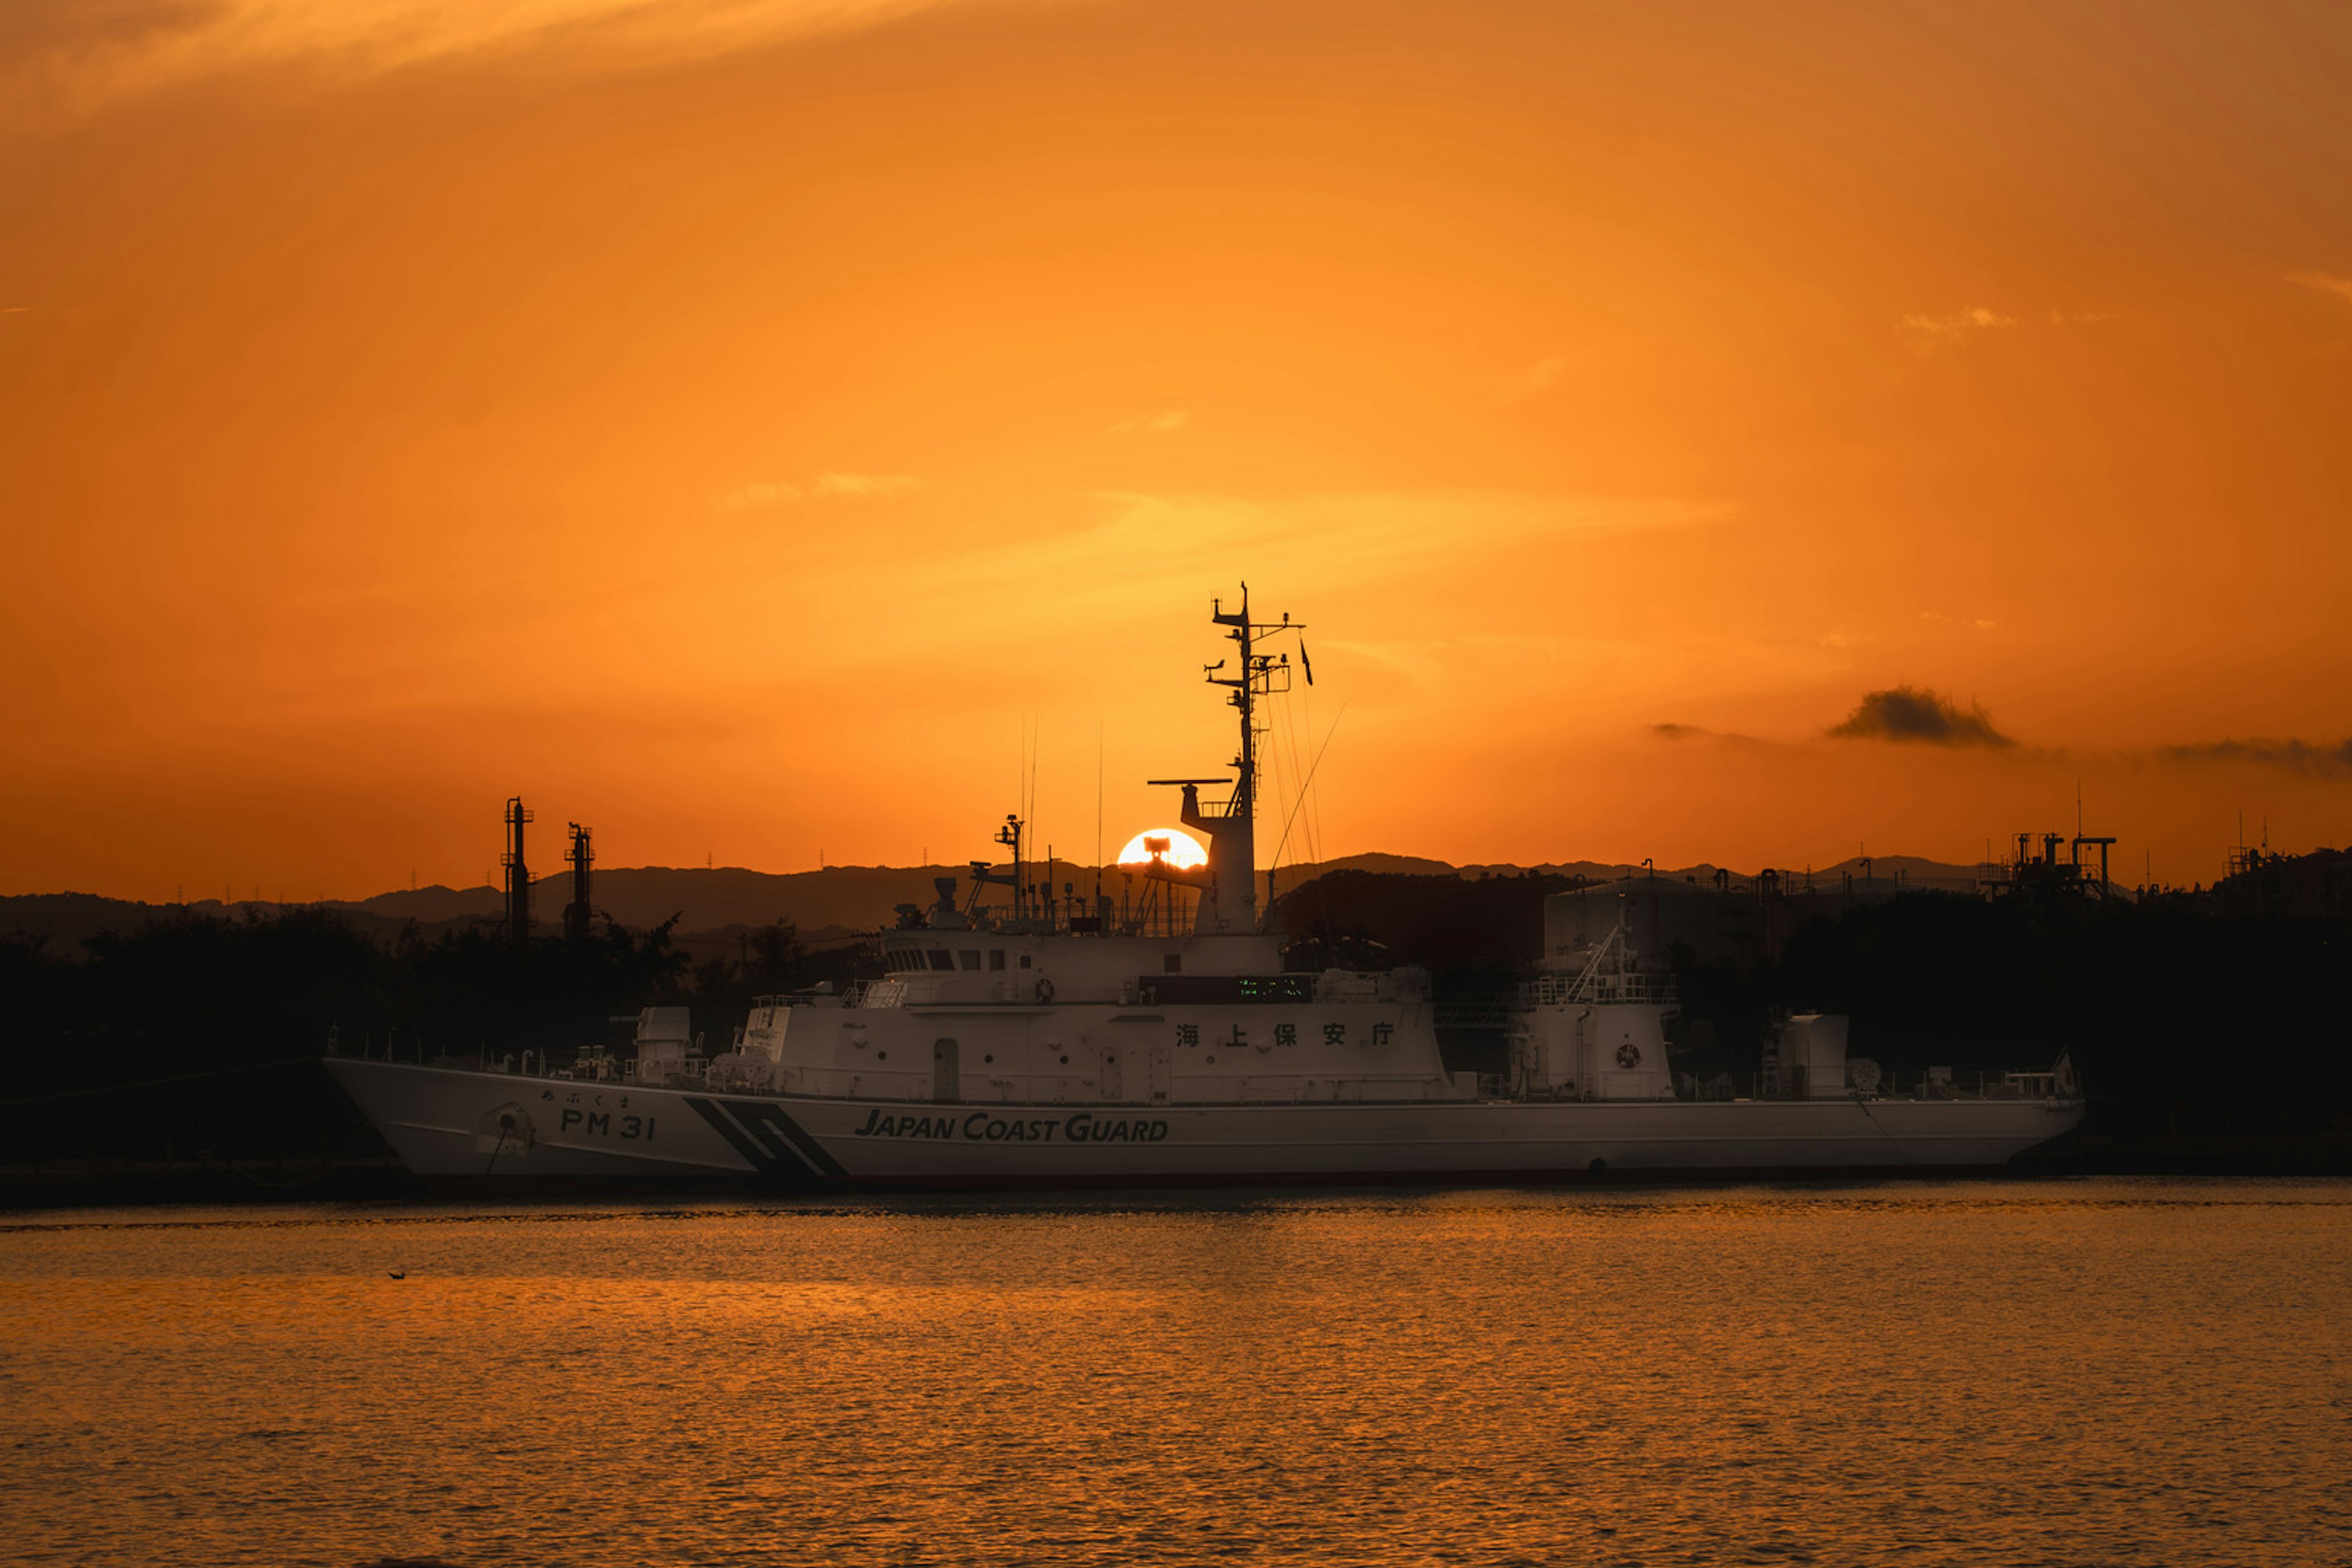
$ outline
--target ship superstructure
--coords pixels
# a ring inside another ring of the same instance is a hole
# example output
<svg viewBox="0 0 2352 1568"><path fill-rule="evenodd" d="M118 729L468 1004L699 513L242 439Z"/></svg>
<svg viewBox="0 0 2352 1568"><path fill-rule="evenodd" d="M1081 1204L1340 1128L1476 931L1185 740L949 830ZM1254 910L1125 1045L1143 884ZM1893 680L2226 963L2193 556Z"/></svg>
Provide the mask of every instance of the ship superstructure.
<svg viewBox="0 0 2352 1568"><path fill-rule="evenodd" d="M885 976L856 987L760 999L728 1050L706 1057L682 1008L647 1009L632 1058L591 1048L565 1066L331 1058L328 1065L414 1171L434 1178L752 1179L788 1184L957 1185L1370 1179L1512 1180L1603 1172L1992 1165L2078 1121L2082 1101L2044 1075L2014 1092L1896 1100L1856 1089L1826 1059L1832 1036L1843 1068L1842 1021L1799 1019L1787 1036L1820 1069L1799 1094L1707 1100L1677 1089L1664 1031L1675 1005L1670 979L1643 971L1620 927L1588 952L1562 955L1525 992L1510 1026L1512 1073L1492 1081L1445 1068L1423 972L1288 972L1257 901L1255 835L1262 703L1306 666L1283 645L1298 623L1253 620L1246 588L1236 610L1212 609L1236 650L1204 672L1236 711L1240 742L1230 775L1152 781L1181 789L1181 821L1205 841L1205 864L1180 868L1160 845L1118 899L1032 883L1024 823L1009 816L996 834L1012 868L974 860L967 889L941 877L931 906L904 906L881 940Z"/></svg>

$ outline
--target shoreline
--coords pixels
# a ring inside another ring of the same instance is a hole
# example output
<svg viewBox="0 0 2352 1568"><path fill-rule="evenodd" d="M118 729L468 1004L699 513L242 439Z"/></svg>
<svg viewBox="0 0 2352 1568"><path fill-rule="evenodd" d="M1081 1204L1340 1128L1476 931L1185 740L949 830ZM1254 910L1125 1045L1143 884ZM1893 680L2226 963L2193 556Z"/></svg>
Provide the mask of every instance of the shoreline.
<svg viewBox="0 0 2352 1568"><path fill-rule="evenodd" d="M429 1186L389 1156L339 1159L267 1158L244 1160L66 1160L0 1165L0 1212L23 1213L77 1208L134 1208L189 1205L250 1205L425 1201L434 1195ZM2218 1176L2296 1178L2352 1176L2352 1130L2321 1133L2128 1137L2074 1131L2015 1158L2002 1170L1982 1172L1981 1180L2090 1176ZM1706 1185L1683 1177L1657 1184L1619 1174L1606 1180L1611 1187ZM1921 1179L1951 1180L1952 1172L1921 1173ZM676 1195L676 1188L659 1188L646 1195ZM537 1195L519 1190L517 1202L537 1201ZM1753 1185L1752 1174L1723 1184ZM1872 1182L1906 1179L1880 1173ZM1793 1178L1812 1184L1820 1177Z"/></svg>

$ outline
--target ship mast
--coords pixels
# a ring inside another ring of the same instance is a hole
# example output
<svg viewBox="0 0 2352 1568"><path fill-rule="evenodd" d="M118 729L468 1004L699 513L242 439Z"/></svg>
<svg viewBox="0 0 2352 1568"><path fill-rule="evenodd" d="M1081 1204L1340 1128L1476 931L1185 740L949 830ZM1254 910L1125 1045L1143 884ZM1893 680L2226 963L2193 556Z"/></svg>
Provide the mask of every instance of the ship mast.
<svg viewBox="0 0 2352 1568"><path fill-rule="evenodd" d="M1229 700L1239 711L1241 749L1234 763L1240 777L1227 805L1226 816L1237 823L1232 841L1243 866L1254 869L1254 808L1256 782L1256 724L1255 700L1258 683L1255 668L1254 630L1250 620L1247 585L1244 582L1240 611L1231 614L1223 611L1221 597L1213 601L1213 623L1231 627L1229 637L1238 646L1240 671L1236 678L1222 678L1216 673L1226 661L1204 668L1208 682L1230 689Z"/></svg>
<svg viewBox="0 0 2352 1568"><path fill-rule="evenodd" d="M1213 602L1213 624L1226 627L1239 655L1203 668L1208 683L1228 689L1228 701L1238 712L1241 745L1233 763L1239 775L1223 808L1203 812L1197 795L1202 784L1223 783L1222 779L1152 780L1153 784L1179 784L1183 790L1181 821L1209 837L1209 862L1195 921L1195 933L1245 932L1257 930L1254 816L1258 781L1258 744L1263 726L1257 700L1288 690L1291 664L1287 652L1262 653L1259 646L1267 638L1305 629L1285 614L1278 622L1255 622L1251 616L1245 582L1239 609L1225 613L1220 597Z"/></svg>

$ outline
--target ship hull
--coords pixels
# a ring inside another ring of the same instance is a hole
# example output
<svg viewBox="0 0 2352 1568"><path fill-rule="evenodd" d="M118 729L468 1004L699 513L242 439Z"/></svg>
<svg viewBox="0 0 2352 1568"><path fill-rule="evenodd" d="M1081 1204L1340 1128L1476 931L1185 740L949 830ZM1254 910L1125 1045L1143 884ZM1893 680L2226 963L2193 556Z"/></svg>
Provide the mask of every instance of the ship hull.
<svg viewBox="0 0 2352 1568"><path fill-rule="evenodd" d="M1436 1100L1407 1103L982 1104L736 1093L547 1079L462 1068L331 1058L326 1065L415 1173L436 1184L509 1187L767 1186L792 1189L1129 1187L1163 1185L1553 1181L1621 1174L1634 1178L1728 1177L1740 1174L1992 1169L2079 1123L2079 1100L1644 1101Z"/></svg>

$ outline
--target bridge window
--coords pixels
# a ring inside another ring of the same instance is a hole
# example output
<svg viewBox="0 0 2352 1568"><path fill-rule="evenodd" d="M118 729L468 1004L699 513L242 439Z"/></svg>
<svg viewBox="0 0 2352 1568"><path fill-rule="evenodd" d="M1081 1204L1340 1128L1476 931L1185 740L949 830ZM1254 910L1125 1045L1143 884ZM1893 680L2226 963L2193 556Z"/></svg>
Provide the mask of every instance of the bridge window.
<svg viewBox="0 0 2352 1568"><path fill-rule="evenodd" d="M979 950L961 950L958 954L960 969L975 972L981 968L981 953Z"/></svg>
<svg viewBox="0 0 2352 1568"><path fill-rule="evenodd" d="M955 967L951 954L947 950L929 950L928 955L930 968L935 971L950 971Z"/></svg>
<svg viewBox="0 0 2352 1568"><path fill-rule="evenodd" d="M1164 972L1173 973L1181 972L1181 961L1180 953L1171 952L1164 955Z"/></svg>
<svg viewBox="0 0 2352 1568"><path fill-rule="evenodd" d="M1004 950L991 950L989 953L989 970L1000 972L1006 968Z"/></svg>

